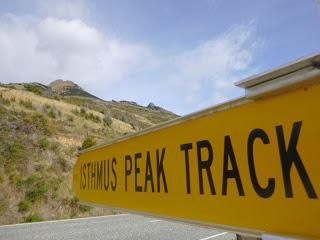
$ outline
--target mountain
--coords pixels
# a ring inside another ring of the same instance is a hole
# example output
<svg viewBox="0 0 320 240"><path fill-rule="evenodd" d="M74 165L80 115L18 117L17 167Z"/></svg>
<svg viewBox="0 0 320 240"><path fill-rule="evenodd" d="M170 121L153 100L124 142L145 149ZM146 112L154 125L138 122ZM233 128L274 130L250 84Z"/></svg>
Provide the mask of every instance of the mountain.
<svg viewBox="0 0 320 240"><path fill-rule="evenodd" d="M63 80L59 79L52 82L48 85L51 89L53 93L54 93L61 96L78 96L87 97L91 98L98 99L98 98L84 90L79 86L73 82L69 80Z"/></svg>
<svg viewBox="0 0 320 240"><path fill-rule="evenodd" d="M153 104L145 107L131 101L107 101L100 99L89 93L71 81L56 80L48 85L37 83L20 83L0 84L0 224L4 224L75 217L90 216L114 213L106 210L86 207L79 205L78 200L73 194L71 184L72 176L71 172L79 150L134 132L177 117L177 115Z"/></svg>

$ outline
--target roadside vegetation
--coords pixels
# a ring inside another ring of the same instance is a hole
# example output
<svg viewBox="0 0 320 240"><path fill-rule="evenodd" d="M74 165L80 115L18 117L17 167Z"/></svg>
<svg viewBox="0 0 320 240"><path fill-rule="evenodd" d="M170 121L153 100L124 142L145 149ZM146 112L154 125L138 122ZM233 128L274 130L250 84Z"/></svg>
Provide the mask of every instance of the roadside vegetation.
<svg viewBox="0 0 320 240"><path fill-rule="evenodd" d="M28 84L23 86L19 85L2 85L0 87L0 224L6 224L24 222L32 222L53 219L62 219L107 214L113 214L109 211L80 205L77 197L73 195L72 187L72 168L76 160L78 152L114 138L152 125L158 121L151 119L162 118L169 119L176 115L165 112L159 112L136 105L116 102L107 102L94 98L59 95L48 95L48 90L45 86Z"/></svg>

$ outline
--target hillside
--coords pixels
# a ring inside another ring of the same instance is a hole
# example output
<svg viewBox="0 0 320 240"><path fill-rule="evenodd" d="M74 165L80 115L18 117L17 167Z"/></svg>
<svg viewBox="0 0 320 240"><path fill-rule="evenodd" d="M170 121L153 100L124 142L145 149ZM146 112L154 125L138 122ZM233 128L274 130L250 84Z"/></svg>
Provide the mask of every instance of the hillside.
<svg viewBox="0 0 320 240"><path fill-rule="evenodd" d="M104 101L87 92L73 82L58 80L47 86L39 83L17 84L0 84L0 224L5 224L21 222L29 222L41 220L58 219L107 214L113 213L105 210L79 206L77 198L73 196L71 185L71 175L72 167L76 160L76 155L79 150L156 124L178 116L150 103L148 107L141 106L133 102L125 101Z"/></svg>

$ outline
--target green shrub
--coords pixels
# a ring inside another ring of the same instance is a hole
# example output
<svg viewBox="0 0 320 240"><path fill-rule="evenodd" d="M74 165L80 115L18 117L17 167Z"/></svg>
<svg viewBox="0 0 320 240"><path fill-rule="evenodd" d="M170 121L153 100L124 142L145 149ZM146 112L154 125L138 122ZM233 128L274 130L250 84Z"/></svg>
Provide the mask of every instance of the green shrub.
<svg viewBox="0 0 320 240"><path fill-rule="evenodd" d="M13 172L9 174L9 177L10 183L14 183L15 184L16 183L18 178L15 173L14 170Z"/></svg>
<svg viewBox="0 0 320 240"><path fill-rule="evenodd" d="M80 111L77 109L73 109L72 112L73 114L84 118L88 120L92 121L96 123L100 123L101 121L100 117L96 115L91 112L87 113L86 109L85 108L81 108Z"/></svg>
<svg viewBox="0 0 320 240"><path fill-rule="evenodd" d="M93 146L97 143L92 139L93 138L88 137L83 141L81 148L80 146L79 150L83 150Z"/></svg>
<svg viewBox="0 0 320 240"><path fill-rule="evenodd" d="M55 107L48 104L44 104L43 106L43 110L50 118L55 119L57 114L56 113L56 109ZM61 116L61 112L59 111L58 110L58 115Z"/></svg>
<svg viewBox="0 0 320 240"><path fill-rule="evenodd" d="M6 174L10 176L8 177L12 177L16 168L14 163L12 162L8 162L10 163L6 164L5 171L6 169Z"/></svg>
<svg viewBox="0 0 320 240"><path fill-rule="evenodd" d="M38 142L39 147L43 150L44 150L48 149L49 145L49 140L45 137L43 137L39 139Z"/></svg>
<svg viewBox="0 0 320 240"><path fill-rule="evenodd" d="M21 200L23 201L19 202L18 207L19 207L18 211L21 212L25 212L29 210L31 208L32 204L29 200Z"/></svg>
<svg viewBox="0 0 320 240"><path fill-rule="evenodd" d="M37 175L32 175L24 179L21 179L21 178L16 181L16 183L17 187L21 187L22 185L29 186L36 182L37 180L38 182L41 178Z"/></svg>
<svg viewBox="0 0 320 240"><path fill-rule="evenodd" d="M77 207L79 202L79 198L77 196L73 196L70 200L70 207Z"/></svg>
<svg viewBox="0 0 320 240"><path fill-rule="evenodd" d="M1 147L0 148L0 152L7 161L6 161L8 165L11 162L16 162L16 161L21 159L24 156L25 152L26 149L24 144L19 140L15 138L10 141L3 143Z"/></svg>
<svg viewBox="0 0 320 240"><path fill-rule="evenodd" d="M45 135L47 135L52 131L49 127L47 118L42 114L38 112L34 113L27 113L23 111L20 111L18 117L24 122L21 124L23 127L23 129L30 130L35 130L34 127L38 131Z"/></svg>
<svg viewBox="0 0 320 240"><path fill-rule="evenodd" d="M80 205L79 202L79 198L77 196L73 196L70 200L70 206L71 208L76 209L78 208L81 212L86 212L91 210L91 207L90 206Z"/></svg>
<svg viewBox="0 0 320 240"><path fill-rule="evenodd" d="M79 206L79 210L82 212L87 212L91 210L91 207L90 206L80 205Z"/></svg>
<svg viewBox="0 0 320 240"><path fill-rule="evenodd" d="M33 213L29 215L25 218L25 222L34 222L43 221L43 218L37 213Z"/></svg>
<svg viewBox="0 0 320 240"><path fill-rule="evenodd" d="M43 93L43 89L39 86L34 85L30 84L25 85L24 87L27 91L32 92L38 95L42 95Z"/></svg>
<svg viewBox="0 0 320 240"><path fill-rule="evenodd" d="M29 100L25 100L25 101L21 99L20 100L19 102L20 104L21 105L27 109L33 109L33 105L31 101Z"/></svg>
<svg viewBox="0 0 320 240"><path fill-rule="evenodd" d="M2 171L0 171L0 184L3 183L4 179L4 175Z"/></svg>
<svg viewBox="0 0 320 240"><path fill-rule="evenodd" d="M44 198L46 192L47 194L48 190L48 184L46 182L42 181L43 182L38 182L34 187L26 192L26 199L32 202L34 202Z"/></svg>
<svg viewBox="0 0 320 240"><path fill-rule="evenodd" d="M0 200L0 214L2 214L7 208L8 203L7 203L6 199L2 198Z"/></svg>
<svg viewBox="0 0 320 240"><path fill-rule="evenodd" d="M26 185L30 185L41 179L38 175L32 175L30 176L24 180L24 184Z"/></svg>
<svg viewBox="0 0 320 240"><path fill-rule="evenodd" d="M86 114L86 110L83 108L80 109L80 114L81 116L85 116Z"/></svg>
<svg viewBox="0 0 320 240"><path fill-rule="evenodd" d="M21 187L23 185L24 179L20 177L16 177L15 182L15 183L17 187Z"/></svg>
<svg viewBox="0 0 320 240"><path fill-rule="evenodd" d="M22 116L22 118L25 123L30 125L35 126L36 129L44 134L48 134L49 133L48 122L47 118L42 114L40 113L35 113L31 114L24 114L24 116Z"/></svg>
<svg viewBox="0 0 320 240"><path fill-rule="evenodd" d="M48 122L48 121L42 114L38 113L31 115L31 119L32 119L34 124L38 130L44 133L49 133Z"/></svg>
<svg viewBox="0 0 320 240"><path fill-rule="evenodd" d="M50 109L47 113L47 115L51 118L55 119L56 118L56 114L54 110L52 109Z"/></svg>
<svg viewBox="0 0 320 240"><path fill-rule="evenodd" d="M53 192L51 197L53 198L51 199L58 199L59 195L58 195L57 191L55 191Z"/></svg>
<svg viewBox="0 0 320 240"><path fill-rule="evenodd" d="M85 119L98 123L102 122L100 121L102 120L98 117L100 116L97 116L90 112L90 113L84 115Z"/></svg>
<svg viewBox="0 0 320 240"><path fill-rule="evenodd" d="M71 212L70 217L71 219L76 218L78 217L78 213L76 209L72 209Z"/></svg>

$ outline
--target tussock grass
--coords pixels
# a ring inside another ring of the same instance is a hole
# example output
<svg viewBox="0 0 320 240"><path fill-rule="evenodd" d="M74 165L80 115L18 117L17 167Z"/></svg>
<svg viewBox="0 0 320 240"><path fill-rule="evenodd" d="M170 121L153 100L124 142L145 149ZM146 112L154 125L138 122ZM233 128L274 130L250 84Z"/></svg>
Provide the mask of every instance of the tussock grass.
<svg viewBox="0 0 320 240"><path fill-rule="evenodd" d="M29 215L25 218L25 222L36 222L43 221L43 219L39 213L35 212Z"/></svg>
<svg viewBox="0 0 320 240"><path fill-rule="evenodd" d="M32 202L31 202L28 200L23 200L20 202L19 203L18 207L19 207L18 211L20 212L24 212L28 211L31 207L32 206Z"/></svg>

